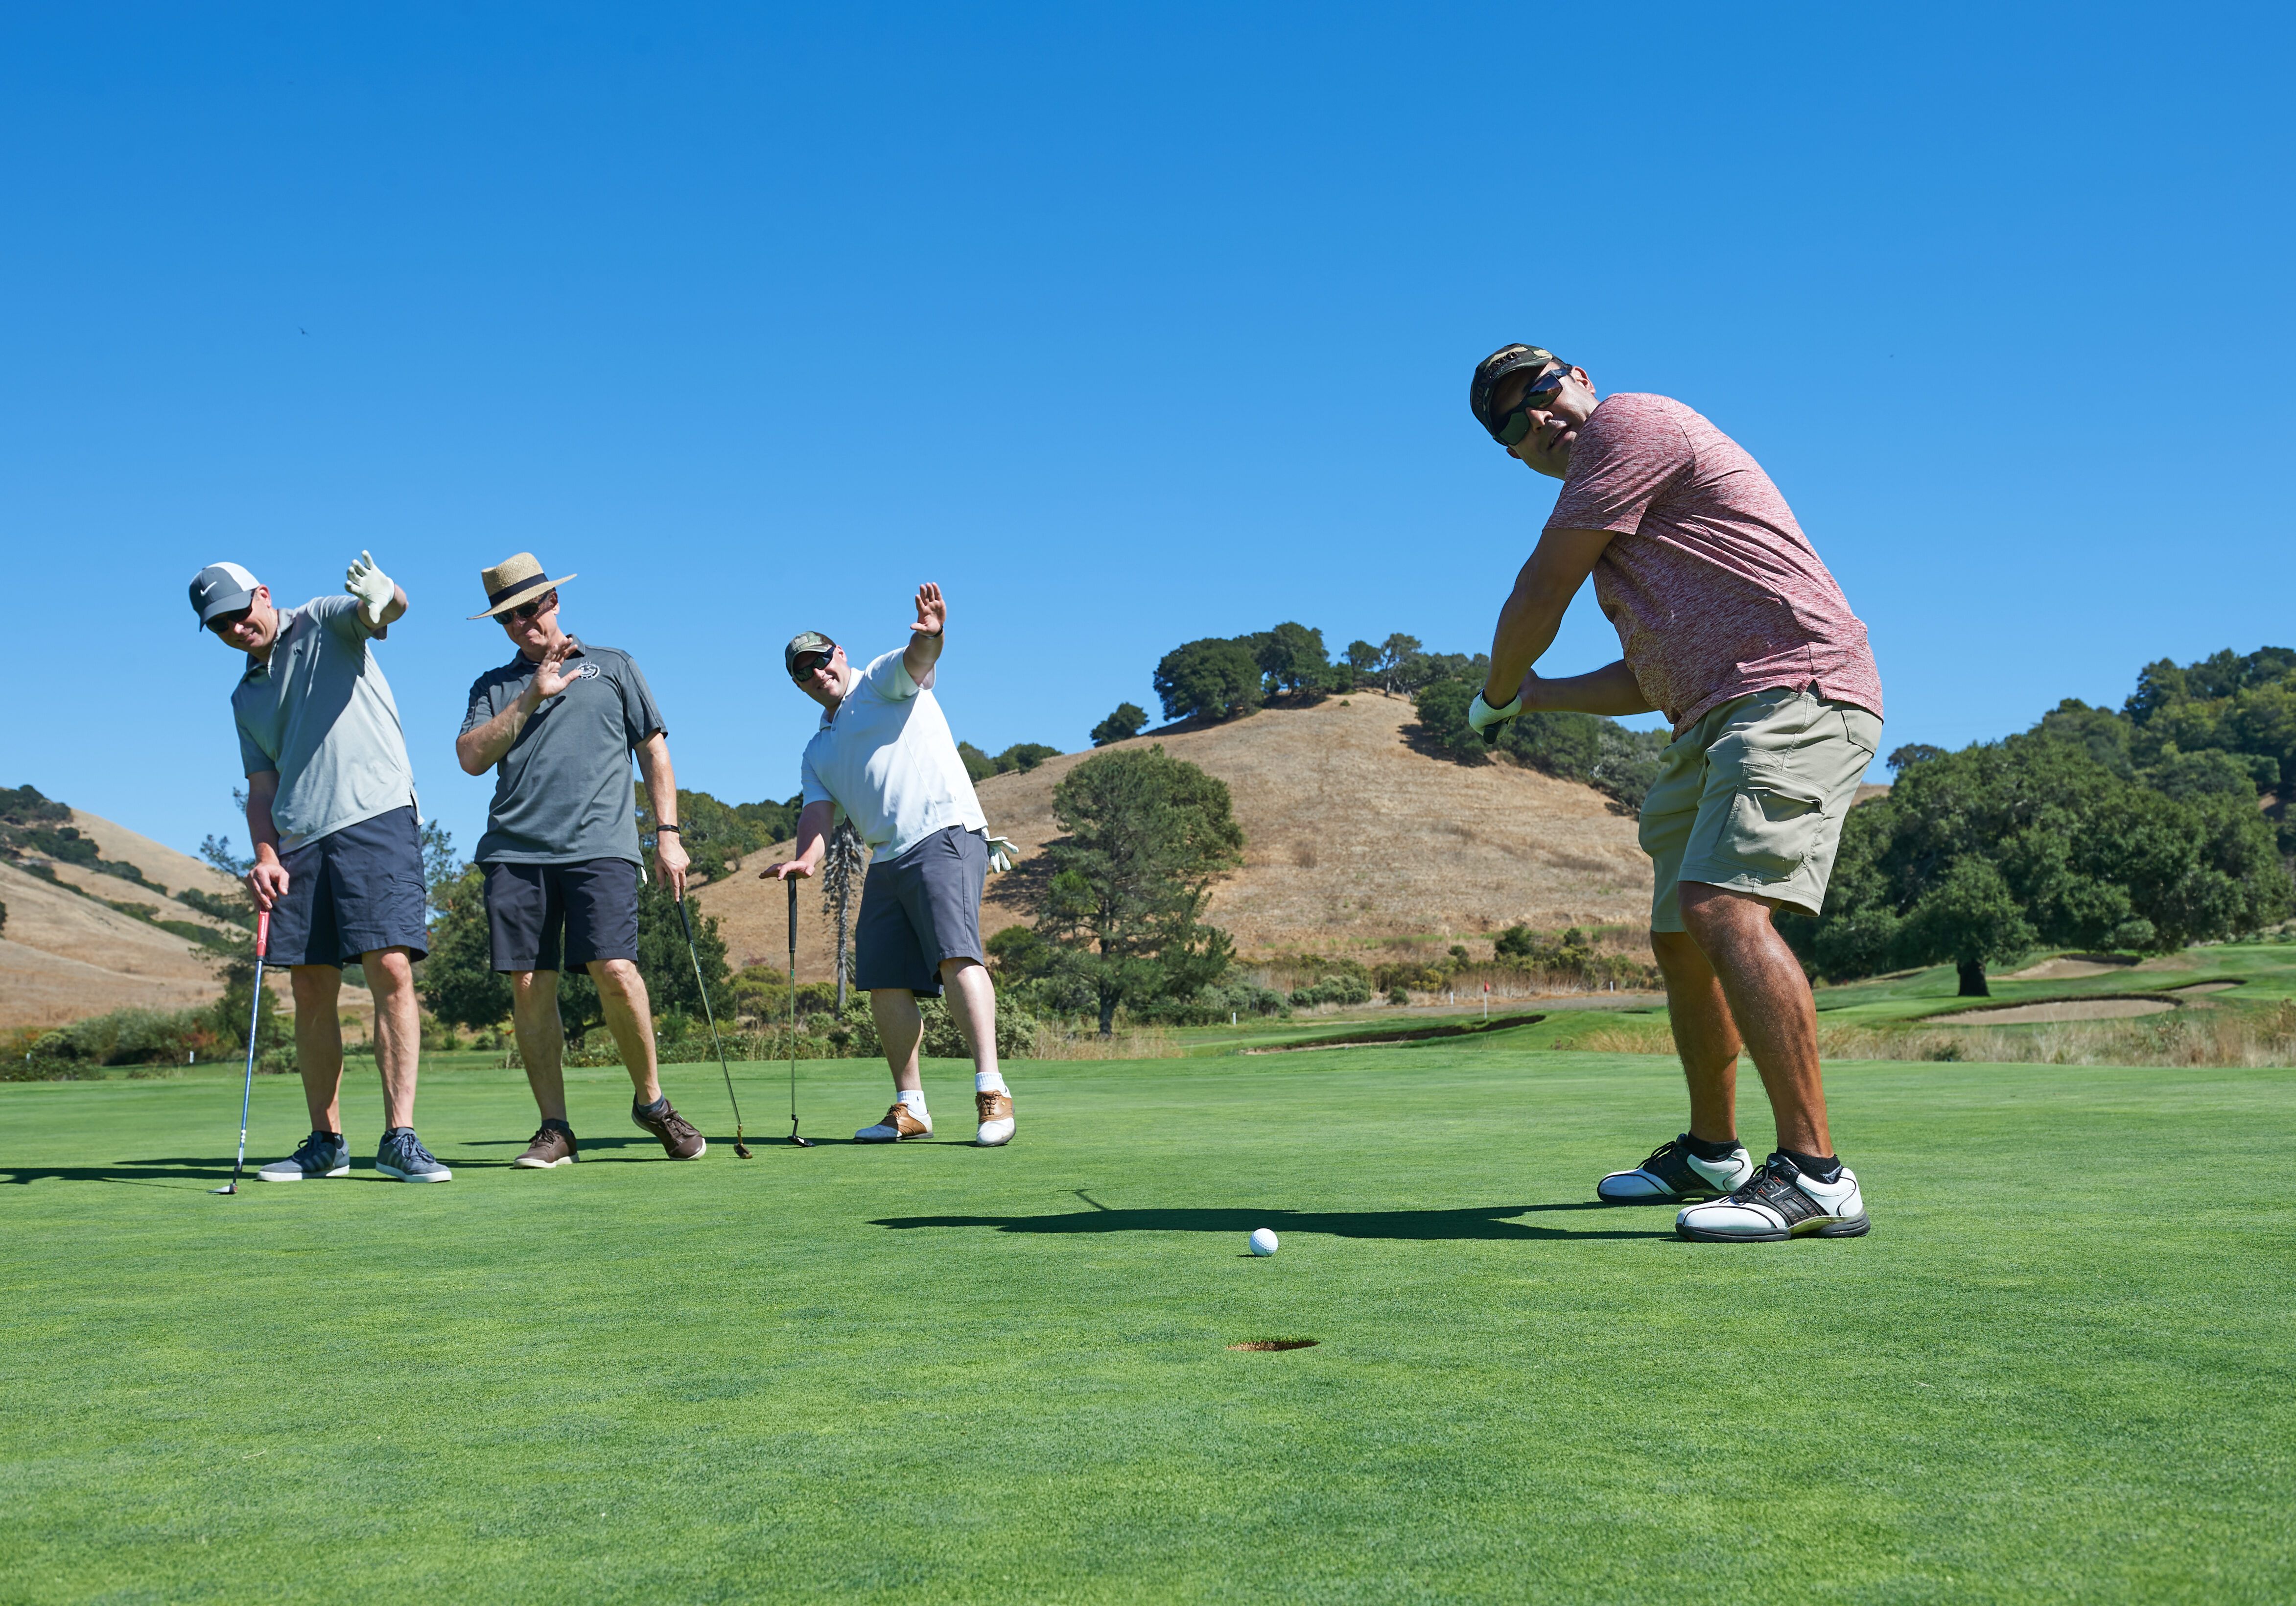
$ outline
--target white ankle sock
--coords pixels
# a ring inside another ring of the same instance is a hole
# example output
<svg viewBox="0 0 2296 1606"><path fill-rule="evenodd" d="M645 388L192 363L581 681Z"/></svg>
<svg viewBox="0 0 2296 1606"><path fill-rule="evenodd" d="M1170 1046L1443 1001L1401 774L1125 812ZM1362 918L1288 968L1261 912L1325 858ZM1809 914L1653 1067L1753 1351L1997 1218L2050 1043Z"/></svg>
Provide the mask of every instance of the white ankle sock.
<svg viewBox="0 0 2296 1606"><path fill-rule="evenodd" d="M976 1092L1010 1093L999 1071L975 1072Z"/></svg>
<svg viewBox="0 0 2296 1606"><path fill-rule="evenodd" d="M927 1108L924 1096L921 1089L901 1091L898 1095L899 1101L909 1108L912 1113L920 1118L927 1117Z"/></svg>

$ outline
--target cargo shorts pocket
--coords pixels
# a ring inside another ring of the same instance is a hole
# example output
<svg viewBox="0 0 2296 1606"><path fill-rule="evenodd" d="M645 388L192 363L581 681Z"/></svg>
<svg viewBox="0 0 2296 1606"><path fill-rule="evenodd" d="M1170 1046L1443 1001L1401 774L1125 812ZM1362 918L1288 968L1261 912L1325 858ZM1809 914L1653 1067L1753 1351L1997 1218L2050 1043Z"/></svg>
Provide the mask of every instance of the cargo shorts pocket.
<svg viewBox="0 0 2296 1606"><path fill-rule="evenodd" d="M1732 799L1722 840L1718 846L1720 857L1767 877L1787 876L1802 867L1816 847L1823 824L1825 798L1813 787L1795 777L1772 773L1743 774Z"/></svg>

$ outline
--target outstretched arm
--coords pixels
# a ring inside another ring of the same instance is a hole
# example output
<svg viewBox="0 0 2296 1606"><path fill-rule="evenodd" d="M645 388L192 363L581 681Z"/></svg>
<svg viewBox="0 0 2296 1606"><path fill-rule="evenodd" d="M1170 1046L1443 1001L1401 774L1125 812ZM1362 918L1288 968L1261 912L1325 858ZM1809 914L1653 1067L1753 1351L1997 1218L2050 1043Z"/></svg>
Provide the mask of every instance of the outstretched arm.
<svg viewBox="0 0 2296 1606"><path fill-rule="evenodd" d="M810 878L825 855L827 836L834 823L835 804L826 800L808 804L801 811L795 833L795 857L761 871L758 879L787 879L791 875Z"/></svg>
<svg viewBox="0 0 2296 1606"><path fill-rule="evenodd" d="M1495 709L1510 702L1525 687L1532 665L1551 644L1567 608L1612 537L1610 531L1567 529L1546 531L1521 571L1513 592L1504 606L1496 629L1484 697Z"/></svg>
<svg viewBox="0 0 2296 1606"><path fill-rule="evenodd" d="M915 601L917 621L912 625L913 636L903 655L903 666L910 678L922 690L931 688L935 666L944 645L947 609L939 586L929 581L919 587Z"/></svg>
<svg viewBox="0 0 2296 1606"><path fill-rule="evenodd" d="M1653 711L1652 707L1627 663L1622 659L1596 670L1575 676L1547 678L1527 673L1521 683L1522 710L1573 711L1611 717L1620 717Z"/></svg>

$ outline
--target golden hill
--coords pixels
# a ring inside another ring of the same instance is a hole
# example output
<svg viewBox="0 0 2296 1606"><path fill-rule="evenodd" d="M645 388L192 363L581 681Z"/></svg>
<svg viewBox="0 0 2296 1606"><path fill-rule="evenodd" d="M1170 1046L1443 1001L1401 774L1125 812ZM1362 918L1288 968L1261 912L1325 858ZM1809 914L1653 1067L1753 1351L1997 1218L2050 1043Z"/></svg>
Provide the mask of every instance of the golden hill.
<svg viewBox="0 0 2296 1606"><path fill-rule="evenodd" d="M1404 733L1415 716L1406 700L1361 692L1307 708L1273 708L1229 724L1144 735L1125 745L1157 744L1226 782L1247 840L1244 865L1217 886L1208 918L1228 930L1243 955L1363 951L1403 939L1439 937L1487 956L1490 934L1519 922L1537 928L1646 924L1652 878L1631 819L1611 812L1601 793L1497 759L1472 767L1414 750ZM1051 758L1032 771L989 777L978 789L992 830L1011 838L1023 852L1022 869L989 879L984 933L1028 919L1017 898L1029 856L1060 832L1052 813L1053 788L1089 751ZM786 914L780 889L754 873L788 853L785 844L751 857L739 875L694 894L695 906L718 918L732 964L786 965ZM831 940L816 884L800 889L800 979L827 979L832 974Z"/></svg>
<svg viewBox="0 0 2296 1606"><path fill-rule="evenodd" d="M111 861L135 864L159 889L67 863L51 864L61 886L0 862L0 901L8 908L4 931L0 931L0 1026L58 1026L124 1006L179 1010L213 1000L220 986L204 947L107 905L117 903L142 905L163 919L214 928L219 923L175 901L167 893L191 889L227 895L234 882L205 864L99 816L74 809L70 822Z"/></svg>

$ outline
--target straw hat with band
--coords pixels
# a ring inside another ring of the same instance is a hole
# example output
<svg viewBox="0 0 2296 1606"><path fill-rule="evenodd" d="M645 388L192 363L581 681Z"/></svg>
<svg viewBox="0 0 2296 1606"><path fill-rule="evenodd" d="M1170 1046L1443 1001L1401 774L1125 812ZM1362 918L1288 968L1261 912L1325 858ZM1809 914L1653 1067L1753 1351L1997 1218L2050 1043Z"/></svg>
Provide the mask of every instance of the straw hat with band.
<svg viewBox="0 0 2296 1606"><path fill-rule="evenodd" d="M481 581L489 606L480 614L469 616L472 620L496 616L547 593L552 588L578 576L574 574L546 579L543 567L530 553L519 553L495 567L481 569Z"/></svg>

